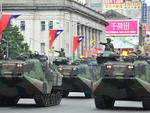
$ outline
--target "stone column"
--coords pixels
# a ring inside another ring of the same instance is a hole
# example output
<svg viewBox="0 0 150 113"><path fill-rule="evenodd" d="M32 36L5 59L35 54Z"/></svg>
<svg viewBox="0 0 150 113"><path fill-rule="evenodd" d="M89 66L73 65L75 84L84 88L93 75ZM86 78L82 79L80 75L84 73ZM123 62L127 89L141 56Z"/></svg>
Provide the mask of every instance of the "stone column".
<svg viewBox="0 0 150 113"><path fill-rule="evenodd" d="M92 34L92 39L95 40L96 39L95 30L94 28L92 32L93 36Z"/></svg>
<svg viewBox="0 0 150 113"><path fill-rule="evenodd" d="M98 33L97 46L99 48L100 48L100 44L99 44L101 41L101 37L99 29L98 32L96 33Z"/></svg>
<svg viewBox="0 0 150 113"><path fill-rule="evenodd" d="M99 37L99 33L98 29L96 33L97 35L96 39L97 37L96 42L96 46L98 49L99 44L99 40L100 36Z"/></svg>
<svg viewBox="0 0 150 113"><path fill-rule="evenodd" d="M90 33L90 38L89 38L91 41L92 37L92 28L89 29ZM91 46L91 45L90 44L90 46Z"/></svg>
<svg viewBox="0 0 150 113"><path fill-rule="evenodd" d="M104 34L101 30L100 32L100 42L105 42L105 39ZM100 48L104 49L104 46L102 45L100 45Z"/></svg>
<svg viewBox="0 0 150 113"><path fill-rule="evenodd" d="M87 36L86 40L87 38L86 43L86 49L89 49L89 41L90 43L89 36L89 29L86 25L86 38Z"/></svg>
<svg viewBox="0 0 150 113"><path fill-rule="evenodd" d="M81 52L80 50L80 55L82 55L84 47L84 38L81 43L80 41ZM81 35L79 36L83 36L82 35L84 36L84 26L82 25L81 25Z"/></svg>
<svg viewBox="0 0 150 113"><path fill-rule="evenodd" d="M77 57L79 57L81 50L81 45L79 45L79 47L77 49ZM79 32L80 33L76 35L80 36L81 34L81 24L78 24Z"/></svg>
<svg viewBox="0 0 150 113"><path fill-rule="evenodd" d="M98 35L97 34L97 30L95 28L95 47L97 47L97 41Z"/></svg>

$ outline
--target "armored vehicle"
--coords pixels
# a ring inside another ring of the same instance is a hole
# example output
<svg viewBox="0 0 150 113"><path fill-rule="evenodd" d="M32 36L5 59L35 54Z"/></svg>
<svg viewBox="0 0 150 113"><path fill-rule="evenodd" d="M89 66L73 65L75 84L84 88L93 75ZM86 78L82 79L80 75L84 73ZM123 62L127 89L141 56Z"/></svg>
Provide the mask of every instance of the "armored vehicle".
<svg viewBox="0 0 150 113"><path fill-rule="evenodd" d="M114 104L115 100L131 100L142 101L144 110L145 109L150 109L150 63L148 59L146 59L138 58L133 61L133 60L126 61L112 60L108 60L101 64L102 58L102 56L101 59L98 56L97 60L100 65L100 73L99 78L94 84L93 92L95 100L95 104L97 108L112 108Z"/></svg>
<svg viewBox="0 0 150 113"><path fill-rule="evenodd" d="M90 63L89 60L85 59L86 60L82 59L81 59L77 61L75 61L69 64L70 63L66 63L67 61L64 63L64 58L61 63L61 59L63 58L57 58L60 60L56 60L56 61L60 61L59 63L57 62L58 63L54 62L57 64L57 68L60 73L63 74L63 81L62 85L63 91L63 97L67 97L70 91L71 92L84 92L86 98L91 98L92 96L92 78L93 80L95 76L94 72L95 73L98 71L96 70L97 68L95 67L99 65L96 63L96 60Z"/></svg>
<svg viewBox="0 0 150 113"><path fill-rule="evenodd" d="M28 59L27 57L27 59L21 56L14 60L0 60L0 106L11 106L16 105L19 99L22 98L34 98L35 101L37 106L47 106L60 104L61 98L62 75L52 66L50 67L47 62L47 58L41 55L37 55L39 56L32 56L32 58Z"/></svg>

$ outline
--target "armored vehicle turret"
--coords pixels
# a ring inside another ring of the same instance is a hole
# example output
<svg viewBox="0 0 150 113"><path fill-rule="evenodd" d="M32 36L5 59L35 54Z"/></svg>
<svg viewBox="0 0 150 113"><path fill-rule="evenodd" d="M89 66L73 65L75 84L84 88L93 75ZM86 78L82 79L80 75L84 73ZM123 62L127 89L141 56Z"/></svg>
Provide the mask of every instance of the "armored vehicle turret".
<svg viewBox="0 0 150 113"><path fill-rule="evenodd" d="M60 104L61 98L62 75L54 68L54 66L49 67L46 56L38 55L36 56L32 56L32 58L24 58L23 56L19 56L17 59L13 60L0 60L0 105L2 106L4 105L8 106L12 105L16 105L19 99L22 98L34 98L37 105L38 106L47 106Z"/></svg>
<svg viewBox="0 0 150 113"><path fill-rule="evenodd" d="M97 62L100 63L100 73L99 78L94 84L93 92L95 100L95 104L97 108L103 108L101 109L108 108L112 108L114 104L115 100L133 100L142 101L143 103L143 108L146 109L150 109L150 68L150 64L148 59L138 59L138 58L133 61L129 62L130 61L123 62L125 61L110 61L110 60L102 64L101 65L100 61ZM98 58L96 59L99 60Z"/></svg>
<svg viewBox="0 0 150 113"><path fill-rule="evenodd" d="M55 66L62 65L68 65L69 63L69 58L65 57L56 57L53 62L53 64L57 65Z"/></svg>
<svg viewBox="0 0 150 113"><path fill-rule="evenodd" d="M62 85L63 91L63 97L67 97L70 91L71 92L84 92L86 98L91 98L92 96L92 80L95 79L95 73L98 73L96 60L95 58L95 62L90 60L91 59L79 59L81 60L77 60L69 64L65 64L63 63L59 65L57 65L57 68L60 73L63 74L63 81Z"/></svg>
<svg viewBox="0 0 150 113"><path fill-rule="evenodd" d="M104 63L108 61L115 61L119 60L120 55L114 52L108 51L104 51L104 53L100 53L97 58L97 62L100 64Z"/></svg>

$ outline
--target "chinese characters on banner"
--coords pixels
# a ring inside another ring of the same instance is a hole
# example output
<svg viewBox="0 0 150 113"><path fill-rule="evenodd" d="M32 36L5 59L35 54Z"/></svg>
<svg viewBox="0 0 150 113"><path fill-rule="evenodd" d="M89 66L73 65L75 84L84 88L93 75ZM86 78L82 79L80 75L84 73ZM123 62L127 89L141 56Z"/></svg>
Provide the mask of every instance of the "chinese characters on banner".
<svg viewBox="0 0 150 113"><path fill-rule="evenodd" d="M147 5L148 4L144 3L142 5L142 23L147 23Z"/></svg>
<svg viewBox="0 0 150 113"><path fill-rule="evenodd" d="M142 36L145 37L146 37L146 25L144 24L142 24Z"/></svg>
<svg viewBox="0 0 150 113"><path fill-rule="evenodd" d="M124 0L104 0L104 4L120 4L124 3Z"/></svg>
<svg viewBox="0 0 150 113"><path fill-rule="evenodd" d="M139 24L138 20L108 20L106 21L110 24L106 27L106 35L138 35L139 33Z"/></svg>
<svg viewBox="0 0 150 113"><path fill-rule="evenodd" d="M141 7L141 3L139 2L125 2L125 0L104 0L104 9L140 9Z"/></svg>

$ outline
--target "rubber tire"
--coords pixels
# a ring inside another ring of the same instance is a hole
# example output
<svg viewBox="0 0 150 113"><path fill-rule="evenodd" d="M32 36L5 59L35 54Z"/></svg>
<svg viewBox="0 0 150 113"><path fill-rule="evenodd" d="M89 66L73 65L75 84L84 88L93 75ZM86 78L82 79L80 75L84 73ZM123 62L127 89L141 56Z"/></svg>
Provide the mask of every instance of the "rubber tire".
<svg viewBox="0 0 150 113"><path fill-rule="evenodd" d="M19 98L4 98L0 100L0 106L13 106L17 105L17 104L19 100Z"/></svg>
<svg viewBox="0 0 150 113"><path fill-rule="evenodd" d="M101 109L108 109L113 108L113 107L115 100L107 96L97 96L99 97L95 97L95 104L96 108Z"/></svg>
<svg viewBox="0 0 150 113"><path fill-rule="evenodd" d="M88 92L84 92L86 98L92 98L92 96L93 98L92 93Z"/></svg>
<svg viewBox="0 0 150 113"><path fill-rule="evenodd" d="M63 98L67 98L69 94L69 92L67 91L63 91L62 96Z"/></svg>
<svg viewBox="0 0 150 113"><path fill-rule="evenodd" d="M150 98L143 98L142 102L143 106L143 109L146 110L150 110Z"/></svg>

